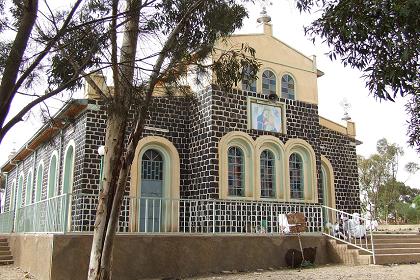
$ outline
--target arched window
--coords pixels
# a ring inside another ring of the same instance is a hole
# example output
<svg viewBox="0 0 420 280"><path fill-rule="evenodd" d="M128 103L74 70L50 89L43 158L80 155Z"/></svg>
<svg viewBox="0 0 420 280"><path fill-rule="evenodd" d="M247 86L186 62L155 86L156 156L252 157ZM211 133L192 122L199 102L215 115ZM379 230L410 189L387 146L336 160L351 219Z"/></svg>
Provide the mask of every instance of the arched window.
<svg viewBox="0 0 420 280"><path fill-rule="evenodd" d="M304 174L302 157L297 153L292 153L290 156L289 160L290 184L290 195L291 199L303 199L304 197Z"/></svg>
<svg viewBox="0 0 420 280"><path fill-rule="evenodd" d="M72 190L73 184L74 164L74 142L72 141L68 146L65 153L64 159L63 180L63 194L70 193Z"/></svg>
<svg viewBox="0 0 420 280"><path fill-rule="evenodd" d="M10 193L9 207L9 211L13 211L15 208L15 201L16 185L16 180L15 178L12 182Z"/></svg>
<svg viewBox="0 0 420 280"><path fill-rule="evenodd" d="M275 74L271 71L269 70L265 70L262 75L262 93L268 95L272 94L276 94L276 78Z"/></svg>
<svg viewBox="0 0 420 280"><path fill-rule="evenodd" d="M242 89L242 90L256 92L256 80L253 80L246 78L255 73L253 73L251 72L251 68L248 66L243 68Z"/></svg>
<svg viewBox="0 0 420 280"><path fill-rule="evenodd" d="M17 199L16 200L16 209L20 208L22 205L23 188L24 182L24 178L23 174L21 174L18 181Z"/></svg>
<svg viewBox="0 0 420 280"><path fill-rule="evenodd" d="M26 183L25 200L25 205L27 205L31 203L32 201L32 196L33 182L32 171L29 171L27 177Z"/></svg>
<svg viewBox="0 0 420 280"><path fill-rule="evenodd" d="M56 150L52 155L50 159L48 174L47 196L47 198L51 198L52 197L56 194L57 176L57 171L58 161L57 163L58 156Z"/></svg>
<svg viewBox="0 0 420 280"><path fill-rule="evenodd" d="M261 198L271 198L275 197L275 159L274 155L271 151L266 149L261 153L260 160L260 170Z"/></svg>
<svg viewBox="0 0 420 280"><path fill-rule="evenodd" d="M282 98L290 99L294 100L295 98L295 84L294 80L291 75L286 74L282 76L281 83L281 90Z"/></svg>
<svg viewBox="0 0 420 280"><path fill-rule="evenodd" d="M36 178L35 198L35 202L37 202L41 200L42 191L42 187L44 171L44 166L43 162L40 162L38 165L37 169Z"/></svg>
<svg viewBox="0 0 420 280"><path fill-rule="evenodd" d="M244 177L244 158L243 151L239 147L233 146L228 149L228 195L235 196L245 196Z"/></svg>

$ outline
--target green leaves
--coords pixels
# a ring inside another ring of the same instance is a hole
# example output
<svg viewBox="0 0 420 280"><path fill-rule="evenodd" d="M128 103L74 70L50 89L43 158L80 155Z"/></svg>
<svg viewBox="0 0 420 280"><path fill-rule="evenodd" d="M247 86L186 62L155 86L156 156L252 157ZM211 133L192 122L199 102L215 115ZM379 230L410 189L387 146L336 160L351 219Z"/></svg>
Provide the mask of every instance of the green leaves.
<svg viewBox="0 0 420 280"><path fill-rule="evenodd" d="M412 96L406 110L411 116L409 123L409 144L416 146L420 153L420 134L418 126L419 115L418 111L419 103L420 65L419 61L420 55L420 1L416 0L303 0L296 0L297 9L307 12L317 9L322 10L322 16L305 29L306 34L310 36L312 40L320 36L332 49L328 54L329 58L334 60L340 57L342 63L361 70L366 81L366 86L375 97L386 100L394 101L397 96Z"/></svg>

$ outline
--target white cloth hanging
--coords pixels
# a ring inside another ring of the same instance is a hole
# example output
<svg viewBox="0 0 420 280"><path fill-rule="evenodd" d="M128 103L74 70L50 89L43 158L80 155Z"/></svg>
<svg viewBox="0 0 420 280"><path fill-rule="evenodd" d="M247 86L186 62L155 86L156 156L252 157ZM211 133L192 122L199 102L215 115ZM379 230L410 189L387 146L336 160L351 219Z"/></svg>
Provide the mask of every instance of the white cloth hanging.
<svg viewBox="0 0 420 280"><path fill-rule="evenodd" d="M278 223L279 233L287 234L290 233L290 226L288 222L286 214L279 214L278 219Z"/></svg>

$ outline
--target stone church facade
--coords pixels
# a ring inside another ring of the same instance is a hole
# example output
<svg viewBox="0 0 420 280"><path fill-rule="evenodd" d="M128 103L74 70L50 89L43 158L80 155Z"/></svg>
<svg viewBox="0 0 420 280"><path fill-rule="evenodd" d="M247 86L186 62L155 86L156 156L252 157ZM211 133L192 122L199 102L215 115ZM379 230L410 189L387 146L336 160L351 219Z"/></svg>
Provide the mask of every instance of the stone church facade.
<svg viewBox="0 0 420 280"><path fill-rule="evenodd" d="M150 232L174 231L199 232L236 232L251 231L258 226L274 233L279 213L304 212L307 219L312 219L311 231L322 231L322 205L348 212L360 211L355 126L350 120L345 127L318 115L317 79L324 74L316 68L316 60L305 56L272 36L271 25L265 22L263 34L233 35L228 42L232 45L245 42L256 49L256 55L262 63L258 80L224 92L214 85L197 88L195 97L175 96L154 96L144 134L136 149L120 220L120 231ZM70 231L91 231L94 220L97 197L99 191L102 162L97 150L104 144L106 113L101 103L87 90L86 98L71 101L58 112L50 123L43 126L0 170L7 175L5 190L5 212L15 211L17 218L26 217L14 224L14 231L44 232L49 221L37 223L36 218L42 220L48 210L65 213L57 218ZM220 49L227 47L221 44Z"/></svg>

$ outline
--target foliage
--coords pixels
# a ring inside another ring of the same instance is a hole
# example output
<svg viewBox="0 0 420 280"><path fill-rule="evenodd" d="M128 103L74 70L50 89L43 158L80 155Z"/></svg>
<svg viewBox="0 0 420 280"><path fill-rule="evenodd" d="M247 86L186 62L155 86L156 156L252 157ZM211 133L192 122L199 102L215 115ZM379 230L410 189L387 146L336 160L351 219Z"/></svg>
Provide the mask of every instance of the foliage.
<svg viewBox="0 0 420 280"><path fill-rule="evenodd" d="M420 52L420 16L420 1L414 0L295 0L299 11L321 11L323 15L304 30L314 40L319 35L331 48L328 54L331 59L340 58L342 63L361 70L366 81L366 86L376 98L393 101L398 96L408 96L408 101L406 109L410 117L408 129L409 143L420 151L420 127L419 123L420 93L419 87L420 83L420 66L419 62Z"/></svg>

